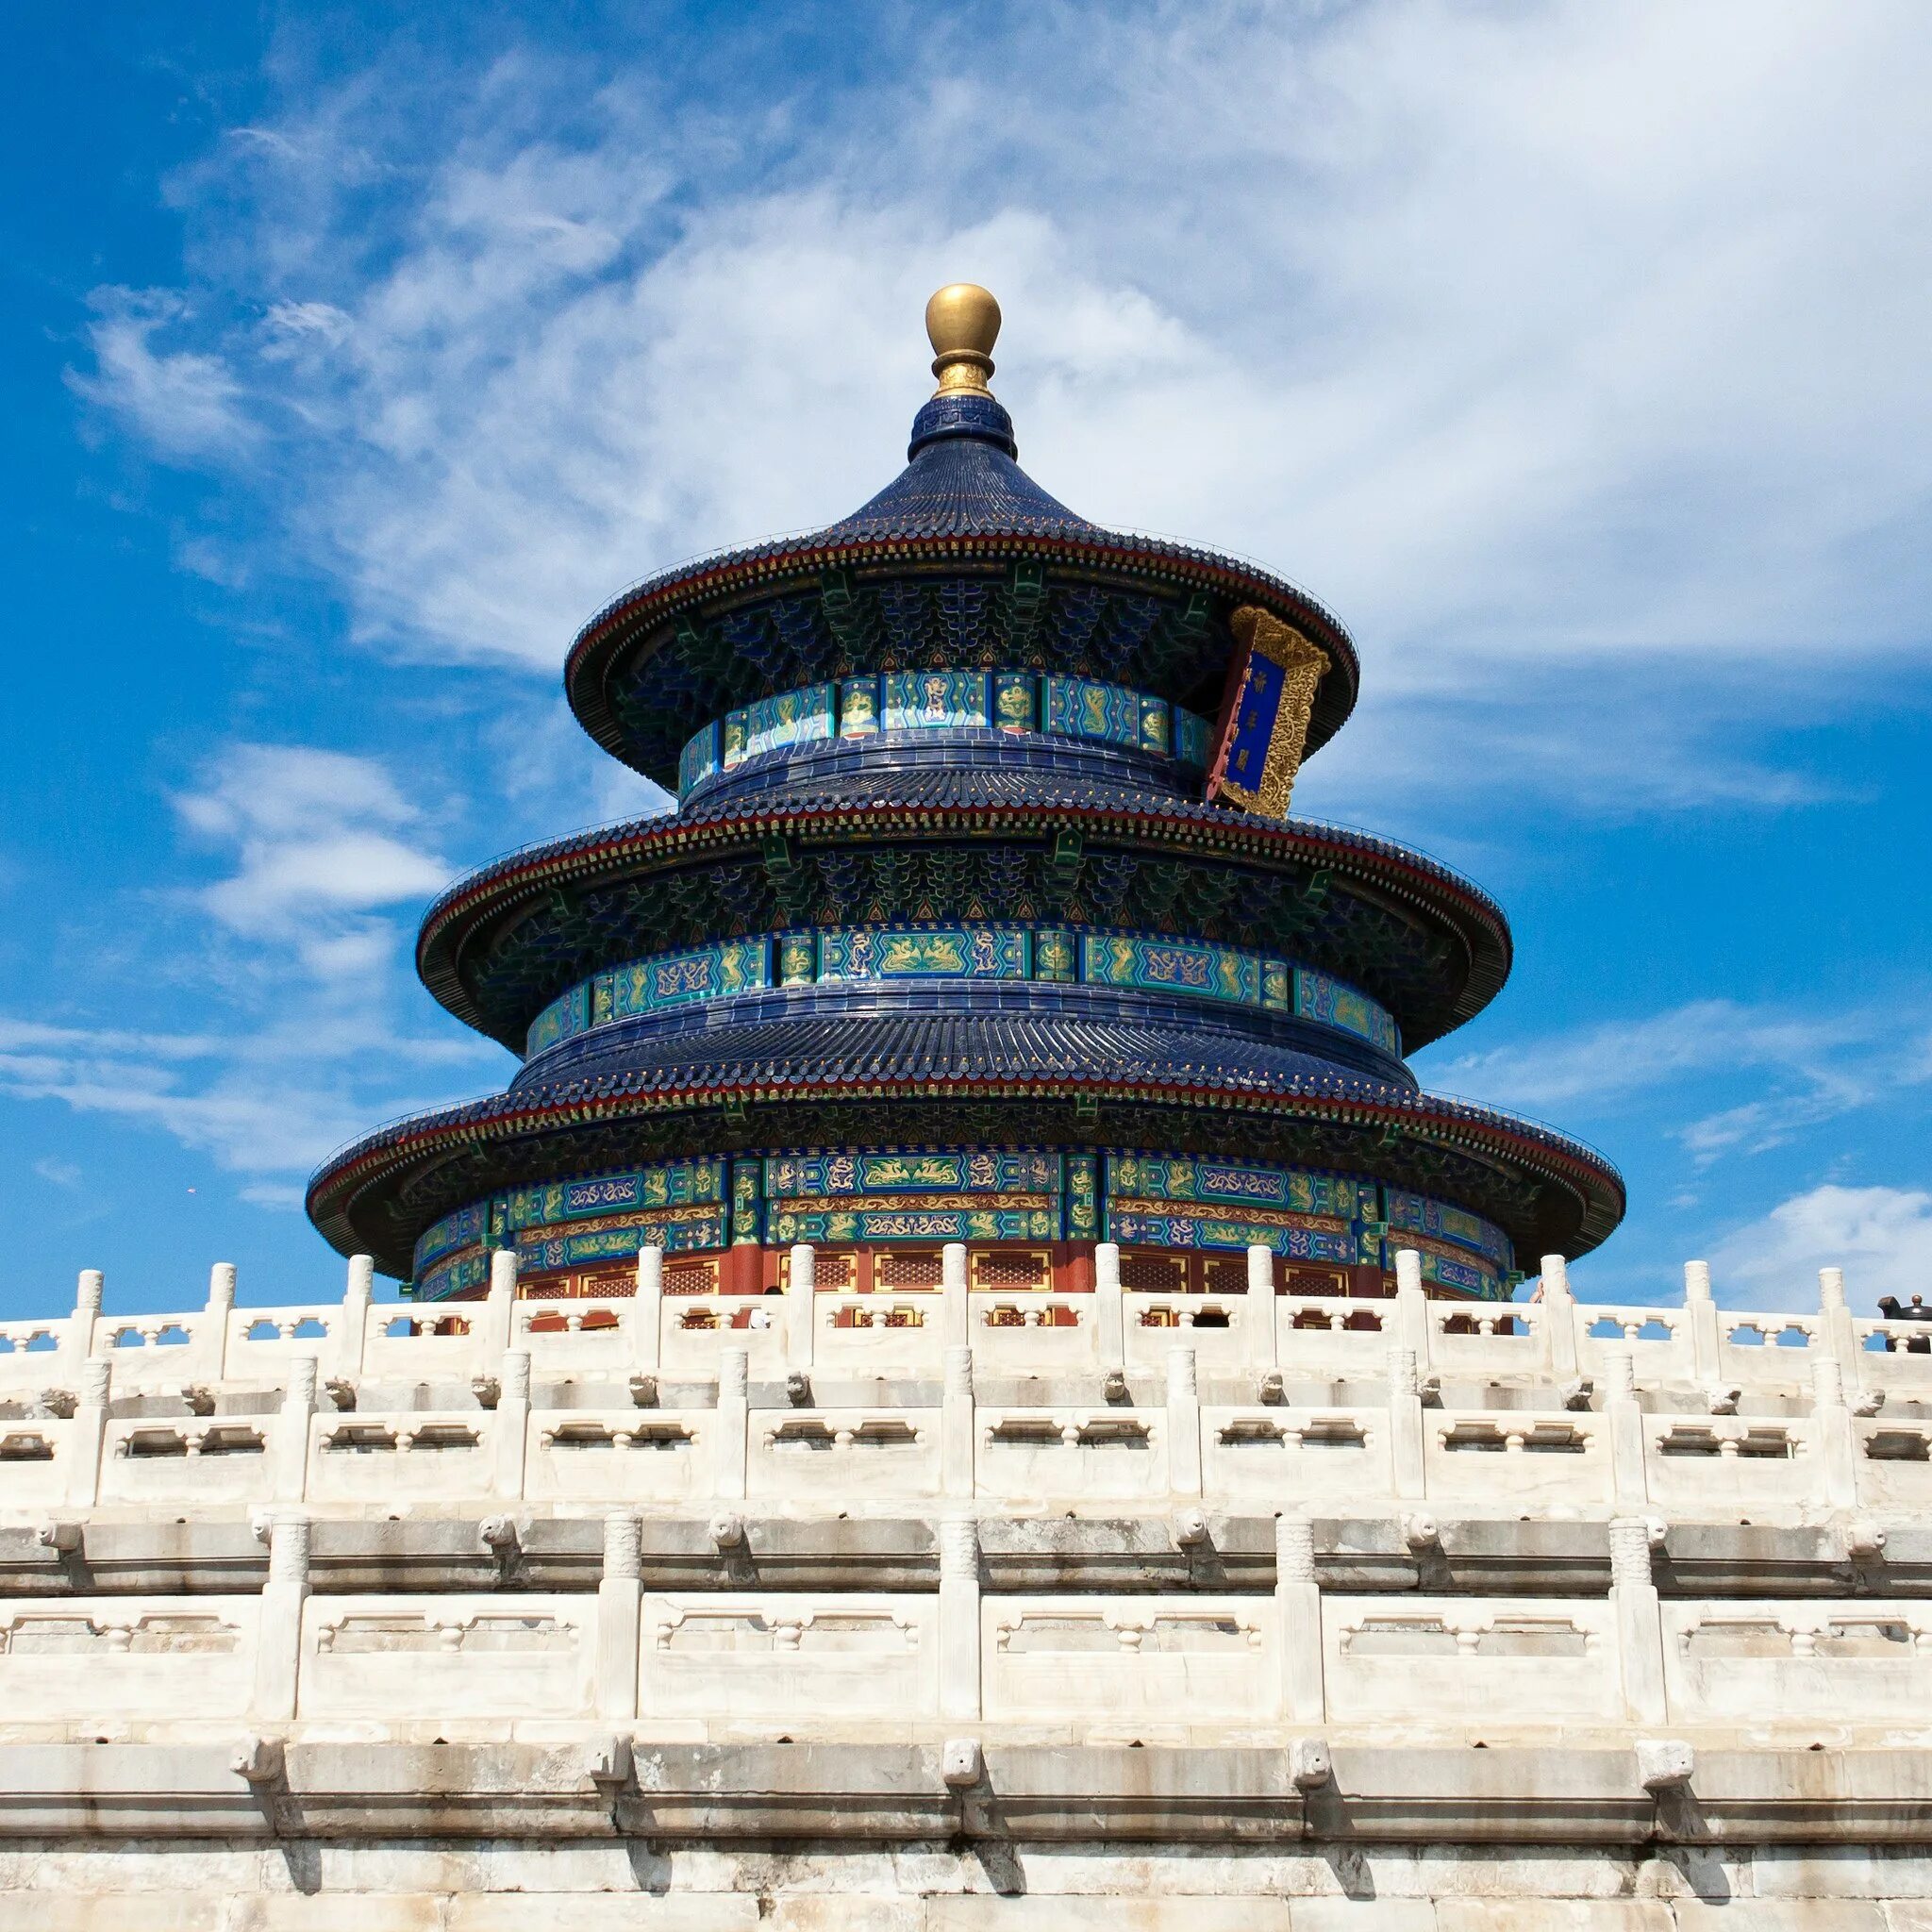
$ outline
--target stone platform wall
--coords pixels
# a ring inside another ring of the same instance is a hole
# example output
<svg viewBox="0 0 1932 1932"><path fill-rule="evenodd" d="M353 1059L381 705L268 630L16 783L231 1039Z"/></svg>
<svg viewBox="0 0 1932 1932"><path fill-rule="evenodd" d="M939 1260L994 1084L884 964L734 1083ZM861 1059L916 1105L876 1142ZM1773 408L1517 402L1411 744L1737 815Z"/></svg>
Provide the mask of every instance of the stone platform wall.
<svg viewBox="0 0 1932 1932"><path fill-rule="evenodd" d="M366 1266L336 1306L237 1309L226 1270L202 1310L126 1320L103 1313L95 1276L73 1314L0 1334L0 1927L633 1926L1074 1927L1932 1926L1932 1369L1918 1325L1855 1319L1830 1274L1816 1308L1788 1317L1722 1313L1699 1270L1671 1308L1578 1307L1553 1261L1537 1301L1494 1309L1426 1301L1408 1256L1391 1301L1132 1294L1104 1248L1093 1295L973 1292L963 1250L929 1295L814 1293L810 1252L794 1254L783 1299L664 1298L649 1255L634 1300L521 1303L508 1257L460 1335L372 1302Z"/></svg>

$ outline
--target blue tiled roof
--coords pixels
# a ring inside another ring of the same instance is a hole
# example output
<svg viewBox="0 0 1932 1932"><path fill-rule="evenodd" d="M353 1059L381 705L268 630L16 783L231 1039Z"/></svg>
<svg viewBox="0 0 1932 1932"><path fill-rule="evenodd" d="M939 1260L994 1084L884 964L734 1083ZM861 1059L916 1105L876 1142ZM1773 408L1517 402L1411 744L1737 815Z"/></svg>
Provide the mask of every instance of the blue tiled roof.
<svg viewBox="0 0 1932 1932"><path fill-rule="evenodd" d="M1111 534L1072 512L1035 483L1017 464L1009 417L991 396L958 395L932 399L915 421L907 469L861 508L821 532L819 541L832 543L918 537L991 536L1018 533L1107 541Z"/></svg>
<svg viewBox="0 0 1932 1932"><path fill-rule="evenodd" d="M918 1087L930 1083L1011 1086L1017 1101L1038 1083L1171 1095L1177 1105L1209 1103L1216 1092L1278 1102L1289 1114L1327 1103L1372 1109L1423 1141L1458 1141L1479 1148L1484 1161L1504 1169L1518 1164L1508 1146L1542 1150L1554 1169L1586 1176L1608 1211L1602 1232L1622 1213L1622 1183L1613 1167L1593 1150L1548 1128L1496 1111L1343 1068L1291 1046L1182 1024L1092 1020L1071 1015L932 1012L873 1018L800 1018L632 1041L610 1058L468 1104L395 1122L330 1157L310 1181L310 1208L349 1170L390 1148L398 1151L402 1170L415 1163L408 1148L448 1130L486 1130L499 1121L511 1138L549 1131L536 1117L551 1110L569 1118L663 1096L764 1091L759 1104L773 1106L790 1087L804 1100L842 1089ZM390 1193L400 1183L394 1168L379 1191Z"/></svg>
<svg viewBox="0 0 1932 1932"><path fill-rule="evenodd" d="M745 1041L762 1038L776 1026L825 1028L824 1041L858 1038L860 1026L939 1019L978 1024L993 1021L1009 1029L1029 1022L1043 1022L1060 1038L1078 1026L1182 1034L1195 1043L1198 1059L1218 1034L1265 1046L1284 1067L1350 1074L1412 1093L1418 1085L1403 1061L1370 1043L1288 1013L1141 990L1091 985L940 979L931 981L862 981L758 990L714 1002L599 1024L534 1058L512 1082L511 1091L527 1097L661 1063L678 1040L703 1059L714 1054L722 1028Z"/></svg>
<svg viewBox="0 0 1932 1932"><path fill-rule="evenodd" d="M1046 641L1021 650L1022 661L1059 663L1080 675L1131 684L1112 658L1142 650L1161 598L1208 596L1209 611L1190 616L1186 645L1164 646L1162 679L1144 688L1180 703L1198 704L1205 690L1218 695L1229 648L1224 611L1234 603L1257 603L1312 632L1335 666L1318 691L1307 748L1312 754L1342 724L1354 704L1359 671L1354 647L1339 620L1309 593L1241 558L1092 524L1052 496L1019 467L1009 416L991 395L935 396L917 415L903 472L854 513L823 528L687 562L634 584L608 603L576 635L565 667L565 690L577 719L605 750L662 779L688 731L727 710L794 683L879 665L886 644L849 614L829 623L819 608L819 574L859 567L873 584L840 592L862 602L875 594L877 571L910 580L940 566L977 571L1007 563L1045 569ZM1080 603L1098 573L1115 602L1100 621ZM728 598L740 634L758 633L761 651L746 654L743 635L724 635L716 608ZM649 689L643 700L625 681L648 662Z"/></svg>
<svg viewBox="0 0 1932 1932"><path fill-rule="evenodd" d="M515 1087L512 1108L600 1092L880 1079L895 1081L1058 1078L1147 1082L1167 1087L1272 1087L1305 1083L1378 1102L1414 1102L1414 1089L1344 1070L1315 1055L1191 1021L1156 1024L1089 1019L1069 1014L927 1012L862 1019L840 1015L786 1019L629 1041L553 1079Z"/></svg>

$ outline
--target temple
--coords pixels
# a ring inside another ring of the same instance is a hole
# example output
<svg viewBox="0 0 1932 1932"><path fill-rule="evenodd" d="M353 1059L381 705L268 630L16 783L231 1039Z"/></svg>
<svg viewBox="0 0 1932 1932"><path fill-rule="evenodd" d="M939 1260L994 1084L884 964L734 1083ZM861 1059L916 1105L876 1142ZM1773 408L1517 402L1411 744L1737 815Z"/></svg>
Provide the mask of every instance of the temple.
<svg viewBox="0 0 1932 1932"><path fill-rule="evenodd" d="M829 531L675 572L616 600L576 641L568 688L596 740L680 792L678 811L517 855L453 889L424 924L422 974L448 1008L525 1057L507 1093L380 1131L323 1168L310 1210L348 1257L341 1297L265 1305L217 1262L202 1305L121 1315L91 1269L67 1310L0 1323L0 1926L24 1932L1926 1932L1932 1835L1932 1362L1923 1307L1857 1310L1836 1268L1786 1314L1722 1307L1694 1260L1679 1298L1579 1303L1565 1263L1616 1224L1622 1189L1603 1160L1545 1130L1421 1092L1402 1056L1477 1011L1509 962L1502 915L1468 884L1396 845L1286 818L1297 769L1346 719L1357 662L1341 627L1303 594L1242 563L1089 526L1027 481L990 377L996 312L983 291L947 290L930 312L940 381L896 482Z"/></svg>
<svg viewBox="0 0 1932 1932"><path fill-rule="evenodd" d="M939 389L914 419L905 470L865 506L824 530L687 564L621 594L579 632L565 672L571 708L600 747L676 793L677 811L520 851L451 887L424 919L416 956L424 982L451 1013L524 1058L506 1093L390 1126L330 1159L310 1185L309 1213L342 1253L367 1252L425 1302L480 1293L492 1250L512 1249L530 1298L622 1294L641 1249L665 1251L667 1292L782 1291L790 1246L814 1244L821 1290L935 1289L943 1243L971 1242L976 1288L1091 1291L1096 1243L1118 1244L1129 1287L1206 1293L1243 1279L1250 1246L1273 1252L1277 1292L1386 1296L1397 1247L1416 1251L1430 1292L1495 1300L1514 1286L1524 1257L1587 1251L1621 1218L1622 1183L1601 1158L1544 1128L1421 1091L1404 1058L1479 1012L1506 979L1511 939L1499 908L1443 866L1383 839L1287 816L1295 771L1344 724L1357 695L1357 654L1336 617L1292 585L1236 558L1096 527L1044 492L1018 465L1013 422L988 387L1000 311L987 291L956 284L927 307Z"/></svg>

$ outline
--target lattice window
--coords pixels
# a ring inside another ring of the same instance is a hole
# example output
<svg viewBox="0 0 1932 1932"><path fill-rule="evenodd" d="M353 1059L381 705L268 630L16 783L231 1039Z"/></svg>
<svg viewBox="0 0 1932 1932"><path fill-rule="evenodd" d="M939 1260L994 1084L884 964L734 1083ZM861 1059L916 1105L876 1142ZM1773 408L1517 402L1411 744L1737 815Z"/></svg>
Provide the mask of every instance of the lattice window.
<svg viewBox="0 0 1932 1932"><path fill-rule="evenodd" d="M1006 1251L997 1250L972 1255L972 1285L976 1289L1011 1291L1050 1289L1052 1281L1051 1256L1045 1251Z"/></svg>
<svg viewBox="0 0 1932 1932"><path fill-rule="evenodd" d="M1188 1288L1187 1266L1184 1260L1142 1253L1130 1253L1122 1255L1120 1266L1122 1286L1127 1291L1183 1293Z"/></svg>
<svg viewBox="0 0 1932 1932"><path fill-rule="evenodd" d="M1291 1268L1286 1274L1285 1291L1291 1296L1319 1295L1344 1295L1347 1290L1347 1277L1342 1271L1301 1268Z"/></svg>
<svg viewBox="0 0 1932 1932"><path fill-rule="evenodd" d="M1203 1265L1203 1285L1208 1293L1244 1294L1247 1287L1247 1258L1244 1255L1240 1257L1211 1257L1205 1259Z"/></svg>
<svg viewBox="0 0 1932 1932"><path fill-rule="evenodd" d="M663 1292L668 1295L709 1294L718 1291L719 1262L715 1257L696 1257L665 1262L661 1275Z"/></svg>
<svg viewBox="0 0 1932 1932"><path fill-rule="evenodd" d="M942 1274L941 1256L937 1251L886 1251L875 1257L875 1285L879 1288L895 1291L909 1290L935 1290L940 1287Z"/></svg>

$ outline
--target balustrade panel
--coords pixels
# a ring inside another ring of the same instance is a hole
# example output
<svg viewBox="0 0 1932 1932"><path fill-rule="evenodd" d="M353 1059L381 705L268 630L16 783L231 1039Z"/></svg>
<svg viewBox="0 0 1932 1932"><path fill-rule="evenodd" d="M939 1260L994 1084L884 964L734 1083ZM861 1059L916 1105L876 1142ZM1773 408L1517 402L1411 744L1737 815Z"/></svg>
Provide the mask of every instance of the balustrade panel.
<svg viewBox="0 0 1932 1932"><path fill-rule="evenodd" d="M742 1724L765 1731L777 1724L922 1720L937 1715L939 1657L937 1596L832 1593L755 1594L709 1592L644 1597L641 1618L640 1702L643 1717L702 1721L713 1736Z"/></svg>
<svg viewBox="0 0 1932 1932"><path fill-rule="evenodd" d="M1360 1596L1330 1595L1322 1602L1324 1664L1330 1720L1484 1727L1486 1737L1517 1725L1546 1727L1556 1713L1570 1721L1621 1717L1621 1677L1612 1608L1604 1599Z"/></svg>
<svg viewBox="0 0 1932 1932"><path fill-rule="evenodd" d="M1889 1725L1925 1710L1932 1702L1932 1603L1923 1599L1699 1601L1666 1599L1661 1606L1667 1694L1674 1722L1746 1725L1756 1732L1767 1726L1857 1724Z"/></svg>
<svg viewBox="0 0 1932 1932"><path fill-rule="evenodd" d="M1208 1496L1266 1505L1289 1502L1326 1502L1344 1495L1351 1503L1392 1494L1388 1419L1386 1408L1308 1407L1259 1405L1249 1407L1206 1407L1201 1412L1204 1490Z"/></svg>
<svg viewBox="0 0 1932 1932"><path fill-rule="evenodd" d="M92 1727L106 1722L238 1720L245 1715L252 1692L259 1617L259 1600L248 1595L140 1596L15 1599L0 1601L0 1709L9 1723L68 1723Z"/></svg>
<svg viewBox="0 0 1932 1932"><path fill-rule="evenodd" d="M1424 1479L1429 1499L1483 1514L1516 1515L1527 1507L1587 1507L1608 1504L1615 1496L1609 1430L1601 1415L1561 1410L1433 1410L1424 1411Z"/></svg>
<svg viewBox="0 0 1932 1932"><path fill-rule="evenodd" d="M630 1407L532 1411L527 1421L524 1494L529 1502L644 1502L706 1501L717 1495L716 1445L721 1417L716 1409Z"/></svg>
<svg viewBox="0 0 1932 1932"><path fill-rule="evenodd" d="M304 1605L299 1696L301 1717L433 1721L440 1726L499 1724L506 1720L590 1718L593 1711L595 1596L491 1593L458 1596L411 1595L311 1595Z"/></svg>
<svg viewBox="0 0 1932 1932"><path fill-rule="evenodd" d="M982 1601L982 1694L988 1722L1072 1724L1104 1733L1124 1727L1180 1730L1201 1724L1268 1723L1280 1707L1280 1659L1275 1606L1269 1596L1216 1597L1188 1595L1101 1598L1066 1596L989 1597Z"/></svg>

